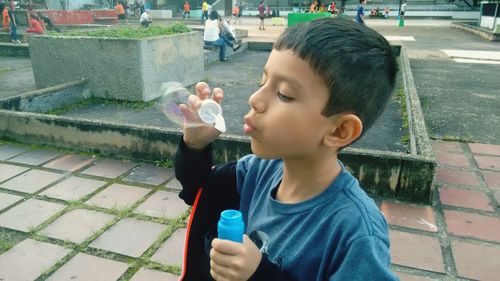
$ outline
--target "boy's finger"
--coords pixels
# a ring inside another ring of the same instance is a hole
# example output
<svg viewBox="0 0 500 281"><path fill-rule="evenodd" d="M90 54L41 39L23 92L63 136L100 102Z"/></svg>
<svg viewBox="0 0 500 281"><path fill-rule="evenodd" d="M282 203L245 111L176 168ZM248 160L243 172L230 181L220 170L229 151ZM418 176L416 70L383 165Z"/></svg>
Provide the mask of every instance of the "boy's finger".
<svg viewBox="0 0 500 281"><path fill-rule="evenodd" d="M215 262L217 264L221 266L230 267L234 259L234 257L233 255L229 255L221 252L219 252L213 248L212 248L210 252L210 256L211 262Z"/></svg>
<svg viewBox="0 0 500 281"><path fill-rule="evenodd" d="M224 96L223 90L220 88L214 88L212 95L212 99L218 103L221 104L222 100Z"/></svg>
<svg viewBox="0 0 500 281"><path fill-rule="evenodd" d="M236 255L240 254L244 250L243 247L244 247L242 243L235 242L233 241L215 238L214 238L212 242L212 247L215 251L226 254L227 255Z"/></svg>
<svg viewBox="0 0 500 281"><path fill-rule="evenodd" d="M203 82L198 82L195 87L196 89L196 94L201 100L208 98L208 97L210 93L210 89L207 83Z"/></svg>

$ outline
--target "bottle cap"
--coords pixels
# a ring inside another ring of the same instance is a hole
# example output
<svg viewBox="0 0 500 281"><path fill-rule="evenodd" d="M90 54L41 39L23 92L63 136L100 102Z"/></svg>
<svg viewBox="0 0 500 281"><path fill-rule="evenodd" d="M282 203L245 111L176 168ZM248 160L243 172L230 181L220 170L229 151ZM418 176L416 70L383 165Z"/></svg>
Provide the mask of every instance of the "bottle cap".
<svg viewBox="0 0 500 281"><path fill-rule="evenodd" d="M202 101L201 107L198 110L198 114L201 120L206 123L214 125L215 128L223 133L226 131L225 121L222 115L222 108L218 103L211 99L206 99Z"/></svg>

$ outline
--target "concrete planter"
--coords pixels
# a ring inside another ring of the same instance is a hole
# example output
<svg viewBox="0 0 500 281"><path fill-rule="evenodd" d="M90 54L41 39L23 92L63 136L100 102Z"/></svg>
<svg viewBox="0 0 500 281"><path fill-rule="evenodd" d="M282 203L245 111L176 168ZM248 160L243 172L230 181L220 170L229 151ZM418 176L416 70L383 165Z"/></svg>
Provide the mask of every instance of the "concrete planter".
<svg viewBox="0 0 500 281"><path fill-rule="evenodd" d="M192 84L202 79L204 66L202 46L202 41L197 31L179 34L143 39L126 39L91 37L68 37L36 36L30 37L30 51L36 87L40 89L84 78L89 80L89 86L91 93L95 96L110 99L137 101L149 101L162 95L161 84L168 81L178 81L186 85Z"/></svg>

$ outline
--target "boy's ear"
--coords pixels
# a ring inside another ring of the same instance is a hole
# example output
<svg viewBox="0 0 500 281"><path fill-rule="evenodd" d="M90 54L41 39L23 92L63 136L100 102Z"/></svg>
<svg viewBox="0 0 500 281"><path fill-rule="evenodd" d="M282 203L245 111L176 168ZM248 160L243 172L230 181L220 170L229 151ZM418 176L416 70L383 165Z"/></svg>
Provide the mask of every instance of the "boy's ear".
<svg viewBox="0 0 500 281"><path fill-rule="evenodd" d="M359 117L354 114L347 113L349 114L340 114L334 117L332 121L332 127L329 133L325 137L323 141L325 145L335 148L341 148L347 146L353 142L361 135L363 127L362 122Z"/></svg>

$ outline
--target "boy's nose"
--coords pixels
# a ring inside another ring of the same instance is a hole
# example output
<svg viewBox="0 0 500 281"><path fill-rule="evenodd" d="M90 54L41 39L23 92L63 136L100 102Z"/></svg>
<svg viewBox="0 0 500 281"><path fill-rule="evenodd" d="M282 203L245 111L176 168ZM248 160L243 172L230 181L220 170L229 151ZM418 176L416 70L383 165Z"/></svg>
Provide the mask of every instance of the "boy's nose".
<svg viewBox="0 0 500 281"><path fill-rule="evenodd" d="M262 97L263 93L261 92L262 90L262 88L258 90L249 97L249 104L252 109L256 112L263 112L265 109L265 103Z"/></svg>

